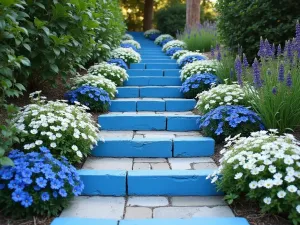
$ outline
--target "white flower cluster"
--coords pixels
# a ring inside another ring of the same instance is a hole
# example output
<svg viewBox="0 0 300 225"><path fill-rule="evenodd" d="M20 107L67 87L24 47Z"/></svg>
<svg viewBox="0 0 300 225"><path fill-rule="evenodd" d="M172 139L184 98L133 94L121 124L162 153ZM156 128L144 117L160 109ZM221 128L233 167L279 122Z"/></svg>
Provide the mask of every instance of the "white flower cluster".
<svg viewBox="0 0 300 225"><path fill-rule="evenodd" d="M178 40L173 40L168 42L163 46L162 51L165 52L171 48L176 47L180 47L184 49L187 47L185 42Z"/></svg>
<svg viewBox="0 0 300 225"><path fill-rule="evenodd" d="M177 59L182 55L191 51L186 50L180 50L178 51L177 52L173 54L172 59Z"/></svg>
<svg viewBox="0 0 300 225"><path fill-rule="evenodd" d="M124 34L122 38L122 40L133 40L134 39L132 35L128 34Z"/></svg>
<svg viewBox="0 0 300 225"><path fill-rule="evenodd" d="M177 64L178 64L180 65L185 58L189 56L195 57L199 56L203 57L207 60L209 59L204 55L198 52L192 52L190 51L180 56L177 60Z"/></svg>
<svg viewBox="0 0 300 225"><path fill-rule="evenodd" d="M193 75L201 73L208 73L215 74L218 66L218 62L215 60L201 60L199 61L195 61L191 63L186 64L181 70L180 73L181 80L185 80Z"/></svg>
<svg viewBox="0 0 300 225"><path fill-rule="evenodd" d="M88 73L92 75L105 77L110 80L114 82L117 86L122 86L124 81L127 80L128 80L128 75L125 69L122 68L116 65L107 63L105 62L101 62L103 63L96 64L92 66L88 69Z"/></svg>
<svg viewBox="0 0 300 225"><path fill-rule="evenodd" d="M130 48L124 48L120 47L115 49L111 52L111 58L114 59L122 59L128 64L133 63L137 63L141 61L141 57L139 53Z"/></svg>
<svg viewBox="0 0 300 225"><path fill-rule="evenodd" d="M154 43L158 45L160 45L162 41L164 41L166 39L172 39L173 40L174 39L171 35L167 34L163 34L159 36L155 39Z"/></svg>
<svg viewBox="0 0 300 225"><path fill-rule="evenodd" d="M86 85L93 86L104 89L109 95L112 100L115 96L115 95L117 92L116 84L112 81L102 76L89 74L86 74L86 75L74 77L72 80L73 85L72 89L73 89Z"/></svg>
<svg viewBox="0 0 300 225"><path fill-rule="evenodd" d="M161 32L159 30L155 29L150 29L144 32L144 36L147 38L153 34L160 34Z"/></svg>
<svg viewBox="0 0 300 225"><path fill-rule="evenodd" d="M204 91L197 95L198 101L195 108L197 108L200 112L204 114L217 107L223 105L242 105L246 106L249 105L245 99L245 94L242 89L238 84L226 85L228 84L220 84L220 85L213 87L209 90L208 91Z"/></svg>
<svg viewBox="0 0 300 225"><path fill-rule="evenodd" d="M208 177L212 179L212 183L218 181L220 188L224 191L230 190L231 193L239 195L248 190L247 196L258 201L262 201L265 205L262 206L263 210L275 211L280 209L285 213L290 213L291 219L295 218L299 218L300 210L300 142L295 139L293 135L287 134L281 136L277 135L277 130L272 129L267 131L252 132L250 137L241 137L237 136L233 138L227 138L225 147L221 152L223 155L220 161L221 165L218 170ZM234 180L234 185L231 184Z"/></svg>
<svg viewBox="0 0 300 225"><path fill-rule="evenodd" d="M34 103L25 106L13 119L14 125L17 129L23 147L25 151L34 151L43 146L48 147L54 155L58 157L63 156L67 157L72 162L80 162L83 156L87 156L90 152L90 151L97 142L99 138L99 128L93 121L91 114L85 112L88 108L77 103L77 105L69 105L62 101L40 101L38 97Z"/></svg>
<svg viewBox="0 0 300 225"><path fill-rule="evenodd" d="M138 49L142 48L141 47L141 46L137 41L133 40L125 40L121 42L124 44L130 44L134 46Z"/></svg>

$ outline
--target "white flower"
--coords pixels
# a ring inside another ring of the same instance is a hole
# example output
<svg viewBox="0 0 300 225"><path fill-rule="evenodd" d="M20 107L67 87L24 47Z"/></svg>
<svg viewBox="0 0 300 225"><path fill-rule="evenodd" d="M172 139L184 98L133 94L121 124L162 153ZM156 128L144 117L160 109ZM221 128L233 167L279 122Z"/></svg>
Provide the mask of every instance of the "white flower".
<svg viewBox="0 0 300 225"><path fill-rule="evenodd" d="M268 169L271 173L275 173L276 171L276 167L272 165L270 165Z"/></svg>
<svg viewBox="0 0 300 225"><path fill-rule="evenodd" d="M137 41L133 40L124 40L120 43L125 44L129 44L133 45L138 49L142 48L141 47L139 43Z"/></svg>
<svg viewBox="0 0 300 225"><path fill-rule="evenodd" d="M286 192L284 191L279 191L277 194L278 198L284 198L286 196Z"/></svg>
<svg viewBox="0 0 300 225"><path fill-rule="evenodd" d="M289 183L293 182L294 180L295 182L295 178L292 176L287 176L283 179Z"/></svg>
<svg viewBox="0 0 300 225"><path fill-rule="evenodd" d="M297 205L296 210L300 215L300 205Z"/></svg>
<svg viewBox="0 0 300 225"><path fill-rule="evenodd" d="M287 187L287 190L292 193L298 192L297 191L297 187L293 185L291 185Z"/></svg>
<svg viewBox="0 0 300 225"><path fill-rule="evenodd" d="M32 134L37 134L39 132L35 129L33 129L29 132Z"/></svg>
<svg viewBox="0 0 300 225"><path fill-rule="evenodd" d="M271 203L271 198L269 197L267 197L263 199L264 203L268 205L272 204Z"/></svg>
<svg viewBox="0 0 300 225"><path fill-rule="evenodd" d="M184 49L187 47L185 42L178 40L173 40L168 42L163 46L162 51L165 52L171 48L176 47L180 47Z"/></svg>
<svg viewBox="0 0 300 225"><path fill-rule="evenodd" d="M256 189L258 185L259 184L255 181L252 181L249 185L250 189Z"/></svg>
<svg viewBox="0 0 300 225"><path fill-rule="evenodd" d="M292 165L294 162L295 161L291 158L293 157L287 156L284 158L284 163L288 165Z"/></svg>
<svg viewBox="0 0 300 225"><path fill-rule="evenodd" d="M41 140L36 140L35 143L37 145L42 145L43 143L43 141Z"/></svg>
<svg viewBox="0 0 300 225"><path fill-rule="evenodd" d="M240 179L243 175L243 173L239 172L241 173L237 173L234 178L235 179Z"/></svg>
<svg viewBox="0 0 300 225"><path fill-rule="evenodd" d="M72 147L72 150L77 151L78 151L78 147L76 145L72 145L71 149Z"/></svg>
<svg viewBox="0 0 300 225"><path fill-rule="evenodd" d="M166 39L174 39L171 35L167 34L162 34L156 38L154 42L155 44L160 45L162 41L164 41Z"/></svg>
<svg viewBox="0 0 300 225"><path fill-rule="evenodd" d="M265 179L264 186L265 188L269 189L273 187L273 183L274 184L272 179L267 179L266 181Z"/></svg>
<svg viewBox="0 0 300 225"><path fill-rule="evenodd" d="M76 152L76 153L78 157L82 158L83 156L81 152L79 151Z"/></svg>
<svg viewBox="0 0 300 225"><path fill-rule="evenodd" d="M53 142L50 144L50 147L54 148L57 147L57 144Z"/></svg>
<svg viewBox="0 0 300 225"><path fill-rule="evenodd" d="M226 96L224 99L225 102L228 102L232 100L234 98L231 96Z"/></svg>

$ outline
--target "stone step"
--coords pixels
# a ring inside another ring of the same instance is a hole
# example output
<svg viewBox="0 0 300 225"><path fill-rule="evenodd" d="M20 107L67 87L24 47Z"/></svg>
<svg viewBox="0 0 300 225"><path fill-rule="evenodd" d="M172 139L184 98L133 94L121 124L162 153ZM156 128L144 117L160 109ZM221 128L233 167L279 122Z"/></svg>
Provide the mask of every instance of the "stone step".
<svg viewBox="0 0 300 225"><path fill-rule="evenodd" d="M134 63L130 64L130 69L179 69L179 66L175 63Z"/></svg>
<svg viewBox="0 0 300 225"><path fill-rule="evenodd" d="M128 69L127 72L130 78L131 77L150 76L154 76L159 77L163 76L168 77L179 77L180 75L179 69L165 69L167 70L159 69Z"/></svg>
<svg viewBox="0 0 300 225"><path fill-rule="evenodd" d="M121 99L116 99L111 101L111 105L109 111L112 112L126 112L147 111L174 111L172 112L186 111L193 110L196 104L196 100L192 99L169 98L119 98Z"/></svg>
<svg viewBox="0 0 300 225"><path fill-rule="evenodd" d="M182 98L184 97L182 93L180 91L181 86L163 86L165 87L159 86L144 87L140 87L136 86L138 87L118 87L117 89L118 91L117 98L140 98L138 97L145 98Z"/></svg>
<svg viewBox="0 0 300 225"><path fill-rule="evenodd" d="M176 63L176 60L172 59L168 58L170 59L164 59L160 58L154 59L144 59L142 56L142 60L141 63L165 63L163 64L172 63Z"/></svg>
<svg viewBox="0 0 300 225"><path fill-rule="evenodd" d="M178 77L161 77L145 76L142 76L138 77L129 77L129 79L128 80L124 82L124 86L180 86L182 83L180 78Z"/></svg>
<svg viewBox="0 0 300 225"><path fill-rule="evenodd" d="M198 126L197 121L200 117L199 115L196 115L191 112L126 112L122 113L114 112L109 113L98 116L98 122L103 130L126 130L143 131L141 130L149 131L154 130L161 131L165 130L170 131L195 131L200 130Z"/></svg>
<svg viewBox="0 0 300 225"><path fill-rule="evenodd" d="M141 54L142 60L147 59L171 59L171 57L166 55L156 54Z"/></svg>

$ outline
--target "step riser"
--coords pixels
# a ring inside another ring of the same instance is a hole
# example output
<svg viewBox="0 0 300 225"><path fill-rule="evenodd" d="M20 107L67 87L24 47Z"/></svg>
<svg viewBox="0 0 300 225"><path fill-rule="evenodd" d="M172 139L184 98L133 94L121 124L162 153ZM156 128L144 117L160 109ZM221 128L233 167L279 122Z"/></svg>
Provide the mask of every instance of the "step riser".
<svg viewBox="0 0 300 225"><path fill-rule="evenodd" d="M112 157L116 158L129 157L156 158L169 158L174 157L178 158L195 157L206 157L214 155L214 140L210 138L194 137L196 138L176 138L173 140L167 138L141 139L120 139L106 138L104 143L100 141L97 146L96 145L92 151L92 155L99 157Z"/></svg>
<svg viewBox="0 0 300 225"><path fill-rule="evenodd" d="M130 78L131 77L149 76L162 77L162 76L167 77L179 77L180 75L179 70L177 69L169 69L164 70L160 69L147 69L149 70L143 69L128 69L127 72Z"/></svg>
<svg viewBox="0 0 300 225"><path fill-rule="evenodd" d="M140 98L138 97L145 98L182 98L184 97L182 93L180 91L180 87L161 87L163 88L157 87L144 87L138 88L140 87L125 88L119 87L118 90L117 98Z"/></svg>
<svg viewBox="0 0 300 225"><path fill-rule="evenodd" d="M159 59L144 59L140 62L143 63L168 63L166 64L171 63L176 63L176 60L168 59L163 59L157 58Z"/></svg>
<svg viewBox="0 0 300 225"><path fill-rule="evenodd" d="M124 82L124 86L179 86L182 84L180 78L172 77L132 77L128 80Z"/></svg>
<svg viewBox="0 0 300 225"><path fill-rule="evenodd" d="M154 130L161 131L165 130L172 131L196 131L200 129L197 124L197 120L201 117L194 115L196 116L176 116L152 115L145 115L141 116L133 115L119 115L99 115L98 121L101 126L101 130L116 130L114 131L120 130L149 131Z"/></svg>
<svg viewBox="0 0 300 225"><path fill-rule="evenodd" d="M132 63L134 64L130 64L130 69L179 69L179 66L175 63L168 63L164 64L158 63Z"/></svg>

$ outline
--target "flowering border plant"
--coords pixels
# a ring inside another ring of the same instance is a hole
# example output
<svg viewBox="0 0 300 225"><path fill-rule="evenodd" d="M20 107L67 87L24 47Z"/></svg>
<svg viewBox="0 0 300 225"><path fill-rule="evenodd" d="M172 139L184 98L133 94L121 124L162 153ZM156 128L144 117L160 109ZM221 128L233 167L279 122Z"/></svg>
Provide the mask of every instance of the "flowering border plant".
<svg viewBox="0 0 300 225"><path fill-rule="evenodd" d="M172 59L176 59L177 60L178 59L183 55L191 51L185 50L180 50L178 51L177 52L173 54Z"/></svg>
<svg viewBox="0 0 300 225"><path fill-rule="evenodd" d="M219 82L219 80L215 75L207 73L203 73L205 74L196 74L188 78L182 85L180 91L184 94L185 98L190 98L188 99L194 98L198 95L197 94L209 89L210 89L213 84L218 84Z"/></svg>
<svg viewBox="0 0 300 225"><path fill-rule="evenodd" d="M67 206L70 200L75 196L80 195L83 190L84 186L75 168L71 165L65 157L62 157L61 161L53 157L48 148L44 147L39 147L40 151L28 153L24 153L18 150L12 150L9 155L9 158L13 161L15 166L5 166L0 168L0 203L1 209L5 214L9 214L15 217L19 218L36 215L57 216L61 209Z"/></svg>
<svg viewBox="0 0 300 225"><path fill-rule="evenodd" d="M170 41L174 39L171 35L167 34L162 34L156 38L154 42L156 44L162 46L162 42L165 40L166 40Z"/></svg>
<svg viewBox="0 0 300 225"><path fill-rule="evenodd" d="M138 51L136 47L134 45L127 43L122 43L121 42L120 47L125 48L130 48L136 52Z"/></svg>
<svg viewBox="0 0 300 225"><path fill-rule="evenodd" d="M120 59L109 59L107 62L107 63L115 65L120 67L126 70L128 69L128 67L126 63L125 64L124 60Z"/></svg>
<svg viewBox="0 0 300 225"><path fill-rule="evenodd" d="M130 44L136 47L136 49L140 49L141 47L139 43L137 41L133 40L125 40L120 43L125 44Z"/></svg>
<svg viewBox="0 0 300 225"><path fill-rule="evenodd" d="M186 49L186 45L185 42L178 40L174 40L170 41L167 43L163 45L162 51L165 52L171 48L178 47L183 48L181 49Z"/></svg>
<svg viewBox="0 0 300 225"><path fill-rule="evenodd" d="M186 64L181 70L180 73L181 80L185 80L189 77L196 74L203 73L210 73L216 75L216 70L218 66L218 62L214 60L201 60L199 61L195 61L191 63Z"/></svg>
<svg viewBox="0 0 300 225"><path fill-rule="evenodd" d="M191 63L197 61L204 60L208 60L208 58L202 54L197 52L188 52L182 55L178 58L177 63L180 67L181 68L185 66L186 64Z"/></svg>
<svg viewBox="0 0 300 225"><path fill-rule="evenodd" d="M129 34L124 34L122 38L122 40L134 40L133 36Z"/></svg>
<svg viewBox="0 0 300 225"><path fill-rule="evenodd" d="M121 59L125 61L127 65L130 65L132 63L139 63L141 61L141 57L139 53L135 52L133 49L129 48L124 48L120 47L115 49L111 52L111 58L114 59Z"/></svg>
<svg viewBox="0 0 300 225"><path fill-rule="evenodd" d="M263 212L280 213L287 214L289 218L295 225L300 223L300 142L295 139L293 135L287 134L281 136L277 135L277 130L269 130L269 132L265 131L254 132L248 137L241 137L238 135L233 138L228 138L224 149L221 151L222 157L220 161L221 164L218 170L208 177L212 179L212 183L217 182L218 187L227 194L226 198L230 203L240 196L245 195L250 200L258 201Z"/></svg>
<svg viewBox="0 0 300 225"><path fill-rule="evenodd" d="M155 40L161 33L159 30L155 29L151 29L146 31L145 30L144 35L145 37L151 40Z"/></svg>
<svg viewBox="0 0 300 225"><path fill-rule="evenodd" d="M177 51L184 50L180 47L171 47L173 48L169 48L166 52L166 55L171 56L173 56Z"/></svg>
<svg viewBox="0 0 300 225"><path fill-rule="evenodd" d="M103 63L96 64L92 66L88 69L88 73L97 76L101 76L105 77L110 80L114 82L117 86L122 86L124 81L127 80L128 80L128 75L125 69L121 68L120 67L113 64L105 63L107 62L101 62Z"/></svg>
<svg viewBox="0 0 300 225"><path fill-rule="evenodd" d="M238 134L247 135L254 131L263 130L264 126L261 121L261 118L254 112L249 109L242 106L237 106L223 105L225 106L220 106L212 110L200 118L198 122L200 130L202 130L206 136L214 138L216 142L221 142L225 140L225 138L232 135L233 136Z"/></svg>

